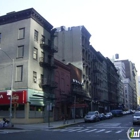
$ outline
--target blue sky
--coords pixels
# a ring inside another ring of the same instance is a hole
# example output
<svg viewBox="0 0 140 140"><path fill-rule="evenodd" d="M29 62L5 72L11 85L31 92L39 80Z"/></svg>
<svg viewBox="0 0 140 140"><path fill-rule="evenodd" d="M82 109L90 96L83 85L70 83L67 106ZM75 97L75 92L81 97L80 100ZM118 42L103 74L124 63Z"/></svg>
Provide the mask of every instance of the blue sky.
<svg viewBox="0 0 140 140"><path fill-rule="evenodd" d="M92 45L96 50L101 52L105 57L112 57L115 53L119 53L121 59L127 59L135 63L139 76L140 74L140 53L138 49L140 46L140 1L138 0L21 0L1 0L0 5L0 16L12 11L19 11L24 9L33 8L35 9L55 27L58 27L63 25L67 27L72 26L84 25L92 35L90 41Z"/></svg>

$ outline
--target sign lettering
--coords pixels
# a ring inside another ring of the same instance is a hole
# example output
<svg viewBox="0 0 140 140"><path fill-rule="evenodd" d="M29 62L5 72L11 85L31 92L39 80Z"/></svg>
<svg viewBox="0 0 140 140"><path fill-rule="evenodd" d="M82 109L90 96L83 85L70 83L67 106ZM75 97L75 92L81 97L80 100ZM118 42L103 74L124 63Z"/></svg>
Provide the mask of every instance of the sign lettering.
<svg viewBox="0 0 140 140"><path fill-rule="evenodd" d="M0 95L0 99L3 98L3 95Z"/></svg>

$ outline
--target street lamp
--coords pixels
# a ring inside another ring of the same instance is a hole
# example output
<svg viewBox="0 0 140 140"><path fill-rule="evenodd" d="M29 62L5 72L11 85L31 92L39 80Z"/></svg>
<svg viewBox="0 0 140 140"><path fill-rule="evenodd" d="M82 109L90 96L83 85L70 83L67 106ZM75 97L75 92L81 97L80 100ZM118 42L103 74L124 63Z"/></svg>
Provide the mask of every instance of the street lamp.
<svg viewBox="0 0 140 140"><path fill-rule="evenodd" d="M11 124L12 114L12 98L13 84L13 79L14 65L14 59L11 58L5 51L0 48L0 52L1 51L12 61L12 65L11 78L11 89L10 102L10 111L9 114L10 112L9 116L9 120Z"/></svg>

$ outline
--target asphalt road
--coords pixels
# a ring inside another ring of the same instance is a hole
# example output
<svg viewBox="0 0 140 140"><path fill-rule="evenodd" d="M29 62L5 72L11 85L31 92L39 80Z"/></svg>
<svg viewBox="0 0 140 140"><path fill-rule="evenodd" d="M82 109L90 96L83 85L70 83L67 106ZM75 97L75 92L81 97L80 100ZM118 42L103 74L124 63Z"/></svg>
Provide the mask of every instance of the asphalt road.
<svg viewBox="0 0 140 140"><path fill-rule="evenodd" d="M111 119L93 123L83 123L75 125L61 129L49 129L37 131L27 130L22 130L4 131L0 131L0 140L128 140L127 136L127 132L130 127L133 127L135 131L136 130L140 129L140 125L133 126L132 121L132 115L126 115L128 116L119 117Z"/></svg>

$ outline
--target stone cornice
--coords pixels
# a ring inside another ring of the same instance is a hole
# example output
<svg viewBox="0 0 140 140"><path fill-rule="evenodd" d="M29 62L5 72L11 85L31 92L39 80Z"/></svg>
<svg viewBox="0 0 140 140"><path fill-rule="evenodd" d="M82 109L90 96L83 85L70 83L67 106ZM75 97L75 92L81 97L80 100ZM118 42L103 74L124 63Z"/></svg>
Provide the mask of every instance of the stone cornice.
<svg viewBox="0 0 140 140"><path fill-rule="evenodd" d="M30 18L34 19L34 20L48 31L50 32L53 27L50 23L39 14L35 9L31 8L29 9L28 9L16 12L13 12L3 16L0 16L0 25L8 24L11 23L26 19Z"/></svg>

